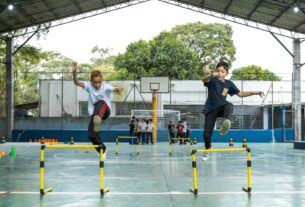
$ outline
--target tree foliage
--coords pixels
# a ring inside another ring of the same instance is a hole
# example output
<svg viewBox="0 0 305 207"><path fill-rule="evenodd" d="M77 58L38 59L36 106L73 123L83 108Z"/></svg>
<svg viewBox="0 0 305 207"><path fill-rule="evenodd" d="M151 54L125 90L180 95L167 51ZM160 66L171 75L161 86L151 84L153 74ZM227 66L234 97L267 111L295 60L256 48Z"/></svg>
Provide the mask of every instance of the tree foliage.
<svg viewBox="0 0 305 207"><path fill-rule="evenodd" d="M114 63L115 68L120 74L125 75L127 70L130 75L121 77L117 76L119 78L123 80L129 78L127 77L132 77L137 76L135 77L151 75L150 74L149 70L152 62L151 57L151 49L149 43L143 40L139 40L139 41L131 43L127 46L126 51L125 53L121 54L120 54L115 58Z"/></svg>
<svg viewBox="0 0 305 207"><path fill-rule="evenodd" d="M151 59L152 63L150 69L150 74L156 76L168 76L174 79L198 79L201 77L200 70L200 62L196 53L187 48L183 41L174 37L172 33L166 32L162 32L156 37L150 41L151 49Z"/></svg>
<svg viewBox="0 0 305 207"><path fill-rule="evenodd" d="M255 80L274 81L278 81L282 78L276 75L272 72L267 69L263 70L260 66L254 65L249 65L251 66L244 67L234 70L233 71L231 79L234 80Z"/></svg>
<svg viewBox="0 0 305 207"><path fill-rule="evenodd" d="M216 64L221 60L226 60L230 65L235 59L236 49L233 42L232 37L233 32L231 26L228 24L220 24L218 23L206 24L199 22L194 23L190 23L182 25L178 25L174 27L171 31L172 34L186 43L187 47L189 48L197 54L202 64L204 72L208 72L214 69Z"/></svg>
<svg viewBox="0 0 305 207"><path fill-rule="evenodd" d="M112 79L116 79L115 73L116 73L114 66L114 62L115 56L114 56L111 54L112 50L111 48L102 48L96 45L92 50L91 52L94 57L91 58L91 63L92 69L101 71L103 75L103 78L107 80Z"/></svg>
<svg viewBox="0 0 305 207"><path fill-rule="evenodd" d="M135 42L131 43L127 48L125 54L119 54L116 58L114 63L116 70L125 75L127 71L131 74L135 74L135 78L142 76L169 76L175 79L198 79L197 75L200 63L199 60L194 52L190 51L182 41L174 37L171 33L167 32L163 32L149 42L142 40ZM125 79L129 76L120 77L118 78ZM129 77L133 77L130 74Z"/></svg>
<svg viewBox="0 0 305 207"><path fill-rule="evenodd" d="M125 53L118 55L114 62L116 71L120 71L121 74L125 74L126 70L132 74L136 74L137 77L150 75L155 76L168 75L174 79L200 79L205 72L210 72L221 59L225 59L229 63L235 60L235 49L232 38L232 28L227 24L205 24L199 22L195 23L191 23L174 27L170 32L162 32L149 42L142 40L132 43L128 46ZM127 79L124 75L121 79Z"/></svg>
<svg viewBox="0 0 305 207"><path fill-rule="evenodd" d="M38 83L39 79L37 79L37 73L34 72L36 68L42 60L46 59L47 55L46 53L35 47L31 46L24 46L14 55L13 60L14 85L15 99L15 104L19 104L32 102L37 101L39 96L38 89ZM0 64L0 101L1 99L0 106L1 104L0 111L0 115L3 116L5 115L6 91L6 71L5 64ZM0 44L0 53L1 55L0 59L5 60L5 45L2 41ZM13 48L16 50L17 46Z"/></svg>

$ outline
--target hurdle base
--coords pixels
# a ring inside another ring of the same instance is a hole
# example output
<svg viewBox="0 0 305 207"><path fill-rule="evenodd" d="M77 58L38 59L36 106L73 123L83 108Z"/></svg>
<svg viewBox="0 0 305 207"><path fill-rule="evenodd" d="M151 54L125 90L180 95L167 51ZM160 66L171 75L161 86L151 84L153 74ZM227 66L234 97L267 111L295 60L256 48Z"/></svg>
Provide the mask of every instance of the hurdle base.
<svg viewBox="0 0 305 207"><path fill-rule="evenodd" d="M303 149L304 151L305 147L305 141L294 141L294 149Z"/></svg>
<svg viewBox="0 0 305 207"><path fill-rule="evenodd" d="M101 188L100 192L101 196L102 196L109 192L110 190L107 188L103 190Z"/></svg>
<svg viewBox="0 0 305 207"><path fill-rule="evenodd" d="M42 195L46 195L48 193L53 191L53 189L51 188L46 189L44 190L45 189L40 189L40 194Z"/></svg>
<svg viewBox="0 0 305 207"><path fill-rule="evenodd" d="M191 192L195 195L199 194L198 193L198 189L189 188L191 189L189 189L190 191Z"/></svg>
<svg viewBox="0 0 305 207"><path fill-rule="evenodd" d="M248 187L244 186L243 185L242 190L248 193L251 193L251 187Z"/></svg>

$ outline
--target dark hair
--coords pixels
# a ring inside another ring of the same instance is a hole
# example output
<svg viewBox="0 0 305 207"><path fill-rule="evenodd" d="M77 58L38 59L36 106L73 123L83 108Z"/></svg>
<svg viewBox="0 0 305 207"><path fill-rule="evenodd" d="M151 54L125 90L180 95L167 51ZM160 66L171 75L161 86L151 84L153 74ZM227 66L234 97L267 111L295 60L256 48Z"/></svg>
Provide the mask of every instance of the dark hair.
<svg viewBox="0 0 305 207"><path fill-rule="evenodd" d="M91 80L92 80L96 77L102 77L102 75L100 71L98 70L93 70L91 73Z"/></svg>
<svg viewBox="0 0 305 207"><path fill-rule="evenodd" d="M229 64L227 62L221 61L216 65L216 69L220 67L223 67L228 73L229 68Z"/></svg>

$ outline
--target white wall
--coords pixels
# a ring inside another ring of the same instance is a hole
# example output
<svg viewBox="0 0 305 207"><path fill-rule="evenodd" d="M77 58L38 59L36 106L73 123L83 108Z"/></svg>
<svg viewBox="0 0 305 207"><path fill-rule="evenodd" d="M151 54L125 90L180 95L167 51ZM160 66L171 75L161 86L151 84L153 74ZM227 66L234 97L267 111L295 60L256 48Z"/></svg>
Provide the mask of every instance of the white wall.
<svg viewBox="0 0 305 207"><path fill-rule="evenodd" d="M54 117L61 116L62 112L61 102L63 97L63 105L66 112L74 117L79 116L79 102L88 100L87 92L81 88L74 85L73 81L64 81L63 83L59 80L40 80L40 113L42 117ZM206 100L206 96L207 92L201 81L191 81L188 80L184 81L171 81L172 89L171 100L171 104L178 105L203 105ZM272 104L272 96L271 81L244 81L243 83L240 81L234 81L235 85L241 90L248 91L257 91L262 90L266 95L266 100L257 96L246 97L242 99L237 96L229 97L226 99L236 105L255 105L259 106ZM291 103L291 81L275 81L273 84L273 104ZM133 81L110 81L109 84L116 86L120 86L124 88L124 94L120 97L114 96L113 101L122 102L126 97L129 91L130 91L129 95L126 100L128 102L133 102L134 98ZM158 101L159 105L158 109L162 109L164 104L170 104L170 93L165 94L158 94ZM152 94L148 93L141 93L142 96L146 102L151 102ZM137 88L135 91L135 101L142 102L142 99ZM302 92L302 102L305 102L305 94L303 89ZM112 104L113 111L112 115L115 115L115 103ZM140 85L139 81L136 81L136 86L140 91ZM302 90L305 86L305 82L302 82ZM62 97L62 85L64 90Z"/></svg>

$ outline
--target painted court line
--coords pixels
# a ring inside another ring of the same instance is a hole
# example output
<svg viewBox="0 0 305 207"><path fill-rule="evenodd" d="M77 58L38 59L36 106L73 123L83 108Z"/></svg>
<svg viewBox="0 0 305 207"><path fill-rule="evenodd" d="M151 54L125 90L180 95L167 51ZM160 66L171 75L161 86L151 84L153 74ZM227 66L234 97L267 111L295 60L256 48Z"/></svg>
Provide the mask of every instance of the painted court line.
<svg viewBox="0 0 305 207"><path fill-rule="evenodd" d="M109 195L144 195L142 196L151 195L193 195L192 193L188 192L170 191L172 192L110 192L106 194ZM277 195L281 194L285 195L290 194L305 194L305 191L259 191L255 192L251 192L252 196L254 194L264 194L262 195L271 194L277 194ZM100 193L98 192L52 192L47 195L100 195ZM241 194L245 194L247 193L241 191L239 192L232 192L228 191L230 192L198 192L199 195L232 195ZM19 194L31 195L32 194L36 195L40 194L40 192L22 191L0 191L0 195Z"/></svg>

